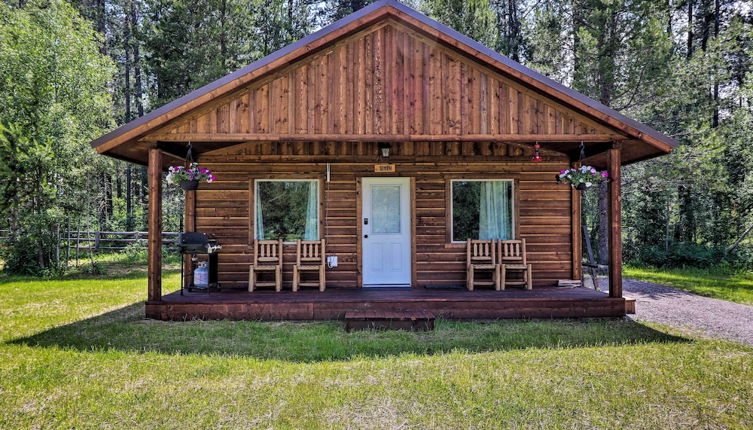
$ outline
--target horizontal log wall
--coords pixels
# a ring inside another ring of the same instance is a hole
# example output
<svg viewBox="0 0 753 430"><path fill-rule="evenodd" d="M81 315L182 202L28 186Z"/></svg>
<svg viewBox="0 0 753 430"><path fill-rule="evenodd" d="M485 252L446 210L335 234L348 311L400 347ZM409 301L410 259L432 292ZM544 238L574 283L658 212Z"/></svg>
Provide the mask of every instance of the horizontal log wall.
<svg viewBox="0 0 753 430"><path fill-rule="evenodd" d="M328 286L357 287L360 263L358 259L357 208L359 178L377 176L373 171L375 162L396 162L396 176L415 177L416 242L415 269L417 285L462 285L465 278L465 251L462 245L447 244L446 181L456 178L501 178L518 180L518 188L520 237L527 239L529 259L533 264L535 285L553 285L557 280L571 278L571 195L569 186L554 183L554 174L568 165L566 160L553 158L543 163L532 163L506 154L515 150L493 145L472 145L469 156L445 156L451 143L441 143L442 147L431 149L436 143L416 144L413 150L422 153L436 151L433 161L409 161L405 156L378 161L376 148L367 147L372 155L358 155L358 144L333 143L320 146L317 151L326 152L328 148L335 153L355 153L355 155L331 157L331 183L325 184L324 197L326 208L325 229L328 255L338 255L339 266L328 271ZM214 171L219 181L203 185L196 193L196 229L214 235L223 245L220 261L220 281L245 287L249 265L252 260L252 249L249 245L249 182L250 178L280 177L324 177L327 163L313 162L302 156L289 155L273 163L263 161L265 149L275 148L273 152L282 151L288 144L262 144L250 143L200 157L202 165ZM289 288L292 278L293 244L285 247L284 285ZM480 157L481 150L489 152L490 156Z"/></svg>

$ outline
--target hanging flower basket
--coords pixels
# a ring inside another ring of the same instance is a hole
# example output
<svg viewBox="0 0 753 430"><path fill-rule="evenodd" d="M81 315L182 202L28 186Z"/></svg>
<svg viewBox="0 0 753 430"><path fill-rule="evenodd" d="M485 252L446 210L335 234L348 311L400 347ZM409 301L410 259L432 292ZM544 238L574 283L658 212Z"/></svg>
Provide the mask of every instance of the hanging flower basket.
<svg viewBox="0 0 753 430"><path fill-rule="evenodd" d="M199 181L197 180L182 180L180 183L180 187L184 190L188 191L190 190L194 190L198 189Z"/></svg>
<svg viewBox="0 0 753 430"><path fill-rule="evenodd" d="M560 173L555 176L558 183L565 183L570 185L574 188L580 190L584 190L593 186L607 179L608 175L607 171L599 171L590 166L585 165L578 168L573 168L560 171Z"/></svg>
<svg viewBox="0 0 753 430"><path fill-rule="evenodd" d="M210 170L198 166L198 163L191 163L188 168L181 166L170 166L166 179L167 182L171 184L178 185L185 190L196 190L201 182L205 182L210 183L217 179Z"/></svg>

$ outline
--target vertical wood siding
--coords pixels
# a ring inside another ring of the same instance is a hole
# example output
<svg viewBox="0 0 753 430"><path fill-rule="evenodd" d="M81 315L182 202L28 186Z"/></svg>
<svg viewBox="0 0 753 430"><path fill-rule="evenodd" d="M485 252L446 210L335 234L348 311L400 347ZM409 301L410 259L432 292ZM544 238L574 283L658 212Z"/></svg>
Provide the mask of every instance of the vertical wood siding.
<svg viewBox="0 0 753 430"><path fill-rule="evenodd" d="M613 132L508 78L502 76L451 49L423 37L400 24L387 20L331 46L269 76L210 104L160 130L157 134L174 133L227 134L231 133L266 134L430 135L523 134L596 134Z"/></svg>

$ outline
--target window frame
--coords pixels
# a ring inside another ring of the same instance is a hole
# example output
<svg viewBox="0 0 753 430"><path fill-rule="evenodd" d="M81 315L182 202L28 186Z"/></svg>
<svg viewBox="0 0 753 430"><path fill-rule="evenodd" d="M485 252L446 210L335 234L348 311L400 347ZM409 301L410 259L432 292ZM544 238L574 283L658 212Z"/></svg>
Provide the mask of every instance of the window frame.
<svg viewBox="0 0 753 430"><path fill-rule="evenodd" d="M510 178L490 177L483 177L475 176L473 177L458 177L446 178L446 241L449 246L464 246L467 242L464 240L460 241L454 240L454 218L453 214L454 198L453 183L458 182L484 182L489 181L510 182L512 187L511 192L511 214L512 218L511 223L512 235L512 239L519 239L519 197L518 193L519 183L517 179Z"/></svg>
<svg viewBox="0 0 753 430"><path fill-rule="evenodd" d="M252 246L256 239L256 207L255 203L258 195L258 182L316 182L318 189L317 188L318 209L317 213L318 229L318 236L317 240L321 240L324 234L323 206L324 202L324 192L322 184L323 180L318 176L305 176L287 175L283 177L274 175L276 176L258 177L249 179L249 204L248 208L249 218L248 245ZM283 244L295 244L295 241L283 241Z"/></svg>

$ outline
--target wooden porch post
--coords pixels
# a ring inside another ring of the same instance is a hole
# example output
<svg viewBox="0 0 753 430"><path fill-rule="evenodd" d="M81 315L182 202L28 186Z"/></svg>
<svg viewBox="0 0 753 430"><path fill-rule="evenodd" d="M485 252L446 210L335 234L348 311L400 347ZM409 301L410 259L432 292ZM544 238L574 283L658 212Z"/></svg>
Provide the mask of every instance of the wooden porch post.
<svg viewBox="0 0 753 430"><path fill-rule="evenodd" d="M184 232L194 232L195 229L196 190L187 190L185 193L184 207L185 205L184 220ZM192 262L192 256L188 254L183 256L184 269L186 267L186 273L184 273L184 279L180 280L187 285L192 285L194 281L193 278L193 272L191 264Z"/></svg>
<svg viewBox="0 0 753 430"><path fill-rule="evenodd" d="M621 224L621 143L615 142L611 149L609 149L607 154L608 174L609 178L608 187L608 212L609 230L608 235L609 257L609 297L622 297L622 257Z"/></svg>
<svg viewBox="0 0 753 430"><path fill-rule="evenodd" d="M162 251L162 192L161 188L162 158L162 152L156 147L149 148L148 165L148 188L149 192L148 209L148 301L161 301L161 273Z"/></svg>
<svg viewBox="0 0 753 430"><path fill-rule="evenodd" d="M572 267L571 280L582 280L582 249L581 226L581 191L571 187L571 269ZM570 165L574 168L580 168L581 162L575 162Z"/></svg>

